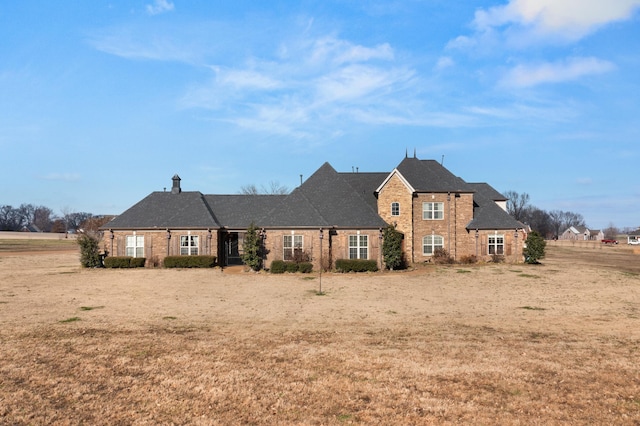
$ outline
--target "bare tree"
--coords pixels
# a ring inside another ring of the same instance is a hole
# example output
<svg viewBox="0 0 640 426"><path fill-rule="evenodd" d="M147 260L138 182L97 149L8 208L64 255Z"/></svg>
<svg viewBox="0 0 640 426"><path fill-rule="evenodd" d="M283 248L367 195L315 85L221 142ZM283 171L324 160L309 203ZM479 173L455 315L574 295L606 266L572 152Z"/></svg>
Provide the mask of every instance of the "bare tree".
<svg viewBox="0 0 640 426"><path fill-rule="evenodd" d="M612 222L610 222L607 228L606 227L603 231L605 239L616 239L617 235L621 232L620 231Z"/></svg>
<svg viewBox="0 0 640 426"><path fill-rule="evenodd" d="M281 184L277 181L270 181L268 185L269 186L261 185L259 189L255 184L251 184L242 186L240 192L245 195L256 195L260 194L277 195L285 195L290 192L289 188Z"/></svg>
<svg viewBox="0 0 640 426"><path fill-rule="evenodd" d="M503 193L507 199L507 212L515 219L519 221L524 221L524 214L529 205L529 195L526 193L519 193L513 190L509 190Z"/></svg>

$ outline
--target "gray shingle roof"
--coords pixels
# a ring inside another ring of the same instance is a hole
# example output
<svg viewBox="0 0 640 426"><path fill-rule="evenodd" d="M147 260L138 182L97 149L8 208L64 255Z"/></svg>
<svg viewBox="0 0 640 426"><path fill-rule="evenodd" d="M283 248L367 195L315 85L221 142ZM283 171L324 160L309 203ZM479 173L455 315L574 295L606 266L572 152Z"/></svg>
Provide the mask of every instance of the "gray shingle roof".
<svg viewBox="0 0 640 426"><path fill-rule="evenodd" d="M336 226L350 228L377 228L386 226L385 222L379 217L376 210L371 207L370 201L364 201L368 196L362 194L368 192L372 196L376 187L372 186L367 192L365 188L367 182L377 183L377 179L368 180L373 176L365 176L358 182L356 190L348 181L356 182L358 178L345 178L344 174L340 174L328 163L324 163L318 170L288 196L274 209L265 217L263 226L282 227L292 226L325 227Z"/></svg>
<svg viewBox="0 0 640 426"><path fill-rule="evenodd" d="M434 192L438 193L447 192L473 192L463 180L454 175L435 160L422 160L407 157L396 168L411 185L416 192Z"/></svg>
<svg viewBox="0 0 640 426"><path fill-rule="evenodd" d="M107 229L142 229L165 228L216 228L220 226L205 200L203 195L199 192L181 192L176 194L169 192L153 192L104 226Z"/></svg>
<svg viewBox="0 0 640 426"><path fill-rule="evenodd" d="M246 229L252 222L257 225L264 217L287 197L286 195L204 195L219 224L227 228L234 229Z"/></svg>
<svg viewBox="0 0 640 426"><path fill-rule="evenodd" d="M498 205L494 201L502 201L506 198L492 187L486 183L467 183L468 187L474 190L474 217L466 227L469 229L521 229L522 225Z"/></svg>

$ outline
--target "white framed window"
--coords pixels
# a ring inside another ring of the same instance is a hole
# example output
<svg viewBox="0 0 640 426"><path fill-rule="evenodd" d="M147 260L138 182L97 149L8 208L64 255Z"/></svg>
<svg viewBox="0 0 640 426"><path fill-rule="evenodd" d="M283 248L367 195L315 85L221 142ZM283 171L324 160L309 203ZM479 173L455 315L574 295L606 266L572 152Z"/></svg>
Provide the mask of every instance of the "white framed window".
<svg viewBox="0 0 640 426"><path fill-rule="evenodd" d="M391 205L391 215L394 216L399 216L400 214L400 203L398 202L393 202Z"/></svg>
<svg viewBox="0 0 640 426"><path fill-rule="evenodd" d="M357 235L349 235L349 259L368 259L368 235Z"/></svg>
<svg viewBox="0 0 640 426"><path fill-rule="evenodd" d="M283 256L284 260L294 260L296 254L301 256L303 249L303 235L284 235L283 238Z"/></svg>
<svg viewBox="0 0 640 426"><path fill-rule="evenodd" d="M134 257L138 258L139 257L144 257L144 236L133 234L135 235L126 235L126 256Z"/></svg>
<svg viewBox="0 0 640 426"><path fill-rule="evenodd" d="M425 202L422 204L423 210L423 220L440 220L444 219L444 202Z"/></svg>
<svg viewBox="0 0 640 426"><path fill-rule="evenodd" d="M434 254L435 250L439 249L443 249L444 245L444 240L442 236L438 235L428 235L423 237L422 241L423 249L423 255L430 256Z"/></svg>
<svg viewBox="0 0 640 426"><path fill-rule="evenodd" d="M488 236L488 253L492 255L504 255L504 235L493 234Z"/></svg>
<svg viewBox="0 0 640 426"><path fill-rule="evenodd" d="M180 235L180 255L199 255L199 240L198 236L190 235Z"/></svg>

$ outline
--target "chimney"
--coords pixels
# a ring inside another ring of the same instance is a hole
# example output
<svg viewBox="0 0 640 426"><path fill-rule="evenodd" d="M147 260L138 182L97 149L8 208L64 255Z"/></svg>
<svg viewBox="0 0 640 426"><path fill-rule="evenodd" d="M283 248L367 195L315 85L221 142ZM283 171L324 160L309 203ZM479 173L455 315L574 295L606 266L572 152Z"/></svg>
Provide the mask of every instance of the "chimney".
<svg viewBox="0 0 640 426"><path fill-rule="evenodd" d="M173 184L171 192L173 194L177 194L181 193L181 189L180 184L181 178L176 174L172 177Z"/></svg>

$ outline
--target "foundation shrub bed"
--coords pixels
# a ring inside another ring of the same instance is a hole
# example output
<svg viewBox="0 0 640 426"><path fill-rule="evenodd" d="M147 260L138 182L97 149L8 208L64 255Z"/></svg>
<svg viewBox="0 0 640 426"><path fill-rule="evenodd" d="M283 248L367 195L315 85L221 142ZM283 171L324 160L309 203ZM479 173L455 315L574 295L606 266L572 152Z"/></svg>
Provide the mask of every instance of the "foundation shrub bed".
<svg viewBox="0 0 640 426"><path fill-rule="evenodd" d="M460 258L459 263L464 264L474 264L478 262L478 260L476 256L474 255L465 255Z"/></svg>
<svg viewBox="0 0 640 426"><path fill-rule="evenodd" d="M339 272L374 272L378 271L377 263L375 260L353 259L337 259L336 262L336 270Z"/></svg>
<svg viewBox="0 0 640 426"><path fill-rule="evenodd" d="M211 268L215 266L216 262L216 256L202 255L195 256L166 256L163 263L165 268Z"/></svg>
<svg viewBox="0 0 640 426"><path fill-rule="evenodd" d="M313 269L313 265L309 262L300 262L290 261L274 260L271 264L270 272L276 274L280 274L286 272L294 273L298 272L303 273L310 273Z"/></svg>
<svg viewBox="0 0 640 426"><path fill-rule="evenodd" d="M104 266L107 268L137 268L145 266L146 258L135 258L128 256L114 256L110 257L106 257L104 260Z"/></svg>

